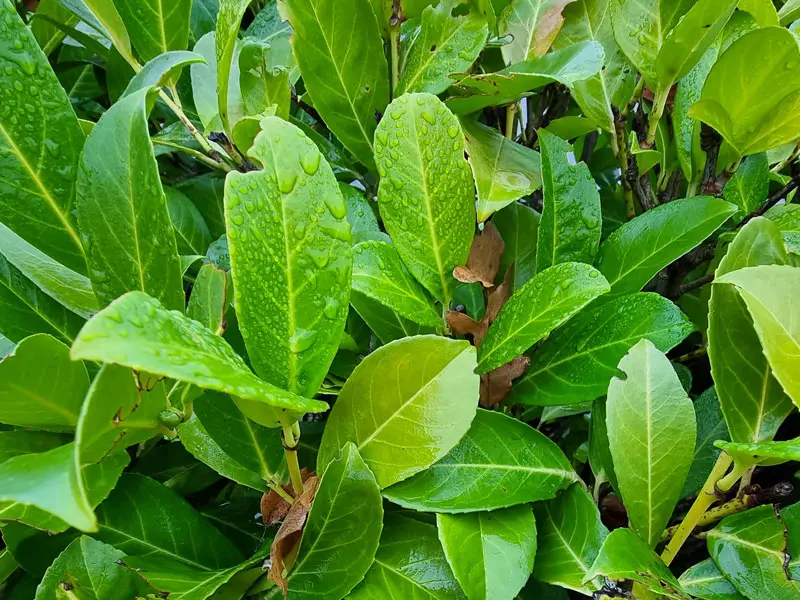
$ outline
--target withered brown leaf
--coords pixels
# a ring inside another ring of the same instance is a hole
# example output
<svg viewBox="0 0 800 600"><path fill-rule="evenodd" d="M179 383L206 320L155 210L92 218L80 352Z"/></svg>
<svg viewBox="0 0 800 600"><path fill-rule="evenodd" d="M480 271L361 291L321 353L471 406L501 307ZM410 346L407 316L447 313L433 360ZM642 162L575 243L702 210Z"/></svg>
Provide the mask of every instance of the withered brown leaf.
<svg viewBox="0 0 800 600"><path fill-rule="evenodd" d="M264 524L268 527L284 519L289 511L291 505L272 489L268 489L262 496L260 503L261 513ZM306 469L301 470L302 482L306 481L315 474ZM290 496L294 496L294 492L290 483L283 486L283 488Z"/></svg>
<svg viewBox="0 0 800 600"><path fill-rule="evenodd" d="M513 380L524 374L530 364L530 358L526 356L520 356L515 358L511 361L487 373L481 375L480 384L480 405L485 408L492 408L498 405L508 393L512 386Z"/></svg>
<svg viewBox="0 0 800 600"><path fill-rule="evenodd" d="M498 229L491 223L487 223L482 232L474 237L468 258L466 266L456 266L453 271L453 276L459 281L465 283L480 282L484 287L489 288L493 287L495 278L501 262L501 258L504 250L504 243Z"/></svg>

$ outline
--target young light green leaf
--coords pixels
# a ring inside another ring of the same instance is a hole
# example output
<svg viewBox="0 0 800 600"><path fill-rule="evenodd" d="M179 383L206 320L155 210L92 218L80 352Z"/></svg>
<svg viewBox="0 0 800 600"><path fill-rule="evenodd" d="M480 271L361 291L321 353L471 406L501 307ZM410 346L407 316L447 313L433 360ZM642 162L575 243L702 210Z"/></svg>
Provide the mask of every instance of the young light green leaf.
<svg viewBox="0 0 800 600"><path fill-rule="evenodd" d="M234 62L239 30L244 13L250 3L250 0L221 0L216 29L215 46L217 85L218 110L223 130L230 133L235 122L231 120L231 116L228 110L229 82L231 78L231 67Z"/></svg>
<svg viewBox="0 0 800 600"><path fill-rule="evenodd" d="M58 557L48 569L36 592L36 600L49 600L60 597L62 589L69 589L77 597L84 597L99 600L113 600L121 598L133 598L146 595L151 590L149 585L139 576L120 564L124 553L111 546L86 536L79 536Z"/></svg>
<svg viewBox="0 0 800 600"><path fill-rule="evenodd" d="M227 343L204 326L176 311L168 311L156 300L140 292L132 292L120 298L90 320L82 330L71 350L73 360L83 359L118 364L148 373L188 382L203 388L224 392L239 398L239 406L253 419L266 426L276 426L281 423L290 424L297 419L298 413L325 410L328 406L324 402L302 398L257 378Z"/></svg>
<svg viewBox="0 0 800 600"><path fill-rule="evenodd" d="M691 197L660 205L634 218L612 233L601 245L595 264L611 285L611 297L638 291L662 269L692 249L708 237L736 211L735 205L709 197Z"/></svg>
<svg viewBox="0 0 800 600"><path fill-rule="evenodd" d="M464 139L458 121L439 99L430 94L406 94L394 100L388 108L375 133L375 156L381 178L378 196L381 214L386 228L409 271L442 303L449 304L455 283L452 273L454 267L465 264L472 241L475 220L474 188L469 166L464 157Z"/></svg>
<svg viewBox="0 0 800 600"><path fill-rule="evenodd" d="M680 496L683 498L696 495L702 487L718 458L720 451L713 444L718 440L728 440L729 436L726 424L715 389L713 385L695 399L694 403L697 425L697 435L692 465Z"/></svg>
<svg viewBox="0 0 800 600"><path fill-rule="evenodd" d="M383 512L380 490L374 476L351 442L344 446L341 456L330 463L324 473L305 527L297 559L287 578L289 598L300 598L310 594L331 600L345 597L363 579L373 562L381 536ZM271 594L266 597L271 598L280 594Z"/></svg>
<svg viewBox="0 0 800 600"><path fill-rule="evenodd" d="M21 341L10 355L0 362L0 422L11 425L41 429L70 430L76 427L81 406L89 386L89 378L84 364L72 362L69 356L69 348L59 341L46 334L37 334Z"/></svg>
<svg viewBox="0 0 800 600"><path fill-rule="evenodd" d="M539 153L524 146L515 143L493 129L468 118L462 118L460 122L465 135L466 149L476 186L478 197L477 217L479 222L483 222L495 212L542 187L541 159ZM503 236L507 249L508 243Z"/></svg>
<svg viewBox="0 0 800 600"><path fill-rule="evenodd" d="M531 365L523 376L514 385L505 402L512 404L537 405L566 405L590 401L605 394L609 381L617 371L616 366L633 344L646 337L662 352L667 352L684 340L694 329L692 323L673 303L659 295L650 293L637 293L613 299L596 307L580 313L550 335L533 353Z"/></svg>
<svg viewBox="0 0 800 600"><path fill-rule="evenodd" d="M402 338L430 333L435 333L435 329L431 327L426 327L405 318L386 306L375 300L354 290L351 295L351 306L381 342L385 344Z"/></svg>
<svg viewBox="0 0 800 600"><path fill-rule="evenodd" d="M538 531L538 544L534 577L539 580L589 594L598 587L595 582L584 583L608 533L600 518L599 510L586 490L579 483L571 486L554 499L534 505L534 509Z"/></svg>
<svg viewBox="0 0 800 600"><path fill-rule="evenodd" d="M322 472L348 442L353 442L374 473L380 486L384 488L425 469L445 455L468 430L477 406L479 380L473 373L476 352L467 342L432 336L419 336L390 343L369 355L356 368L343 387L328 420L319 451L317 471ZM376 386L375 379L387 380L384 385ZM404 448L404 452L397 452L398 446Z"/></svg>
<svg viewBox="0 0 800 600"><path fill-rule="evenodd" d="M201 323L211 330L219 335L225 330L225 316L228 306L228 287L229 281L227 272L210 263L206 263L200 268L194 284L187 309L187 316L192 319Z"/></svg>
<svg viewBox="0 0 800 600"><path fill-rule="evenodd" d="M513 600L524 585L532 571L537 550L537 523L529 506L522 505L495 511L455 515L437 514L438 534L448 561L456 577L469 600Z"/></svg>
<svg viewBox="0 0 800 600"><path fill-rule="evenodd" d="M544 202L541 221L538 231L537 258L537 273L557 264L572 261L591 263L597 253L600 241L601 207L597 187L585 163L570 164L568 155L574 151L569 143L546 131L539 131L539 137L542 153L542 171Z"/></svg>
<svg viewBox="0 0 800 600"><path fill-rule="evenodd" d="M265 170L246 174L232 173L227 178L225 196L226 218L238 321L255 371L272 384L301 395L312 396L316 393L336 352L347 315L352 263L352 254L345 204L334 175L315 145L293 125L277 117L264 117L261 132L249 154L265 166ZM271 274L270 278L263 277L265 267Z"/></svg>
<svg viewBox="0 0 800 600"><path fill-rule="evenodd" d="M90 242L88 257L90 281L101 305L105 305L128 291L137 290L149 293L171 309L183 309L184 301L179 258L165 199L147 128L147 109L149 90L142 90L119 101L103 115L86 141L78 177L78 208L81 231Z"/></svg>
<svg viewBox="0 0 800 600"><path fill-rule="evenodd" d="M207 64L192 64L191 69L192 91L197 113L206 131L224 130L219 110L218 79L218 65L215 52L216 38L216 32L211 32L200 38L194 48L194 52L204 57ZM245 110L240 84L239 57L240 44L236 43L227 81L227 114L230 122L235 124L244 116Z"/></svg>
<svg viewBox="0 0 800 600"><path fill-rule="evenodd" d="M367 167L373 168L373 136L376 126L375 113L384 111L389 99L388 69L383 48L383 43L376 19L368 0L347 0L334 5L324 0L286 0L285 5L293 29L292 47L306 87L314 100L314 106L331 130L348 150Z"/></svg>
<svg viewBox="0 0 800 600"><path fill-rule="evenodd" d="M394 503L416 510L455 513L492 510L550 498L578 478L561 450L543 434L526 424L501 413L482 410L478 411L472 426L460 442L441 460L425 471L384 491L384 496Z"/></svg>
<svg viewBox="0 0 800 600"><path fill-rule="evenodd" d="M727 517L708 533L707 542L710 555L719 569L740 594L748 598L757 598L767 600L785 600L796 599L800 593L800 582L789 580L784 569L787 561L785 528L776 515L772 506L766 505Z"/></svg>
<svg viewBox="0 0 800 600"><path fill-rule="evenodd" d="M112 545L127 555L175 560L184 564L201 569L209 570L229 567L241 561L243 557L231 542L182 498L152 479L136 474L125 474L119 481L115 489L97 510L99 529L95 537L101 541Z"/></svg>
<svg viewBox="0 0 800 600"><path fill-rule="evenodd" d="M198 63L206 63L206 59L197 53L184 50L176 50L159 54L145 64L139 72L133 77L122 95L123 98L143 89L148 89L154 87L159 87L178 77L185 66ZM158 3L163 0L154 0Z"/></svg>
<svg viewBox="0 0 800 600"><path fill-rule="evenodd" d="M530 92L553 82L558 82L570 87L577 81L586 79L600 72L603 64L604 52L602 46L596 41L592 40L575 44L561 50L515 64L495 73L466 75L455 83L453 89L456 94L447 99L448 107L458 114L469 114L489 106L496 106L514 103Z"/></svg>
<svg viewBox="0 0 800 600"><path fill-rule="evenodd" d="M506 64L514 64L545 55L556 38L564 22L562 12L566 6L575 0L514 0L507 5L499 16L497 25L500 36L512 35L512 41L501 48Z"/></svg>
<svg viewBox="0 0 800 600"><path fill-rule="evenodd" d="M408 92L427 92L433 94L439 94L445 91L455 80L449 75L467 72L483 49L488 35L488 27L485 19L475 10L470 10L466 15L453 15L459 4L457 0L445 0L434 6L428 6L422 13L420 27L404 52L403 68L395 92L396 97Z"/></svg>
<svg viewBox="0 0 800 600"><path fill-rule="evenodd" d="M291 101L291 90L289 80L289 70L279 62L279 57L268 42L247 39L242 45L239 56L240 86L246 112L250 115L256 115L264 113L274 106L276 115L288 121Z"/></svg>
<svg viewBox="0 0 800 600"><path fill-rule="evenodd" d="M190 16L192 0L115 0L115 5L131 38L132 44L143 61L150 61L160 55L170 51L185 51L188 45Z"/></svg>
<svg viewBox="0 0 800 600"><path fill-rule="evenodd" d="M731 439L736 442L757 442L772 439L778 428L792 408L791 402L772 373L767 358L762 351L758 335L744 300L735 289L727 285L713 285L709 307L708 351L712 375ZM766 218L756 218L745 225L737 234L715 271L717 278L746 267L786 263L787 257L779 229Z"/></svg>
<svg viewBox="0 0 800 600"><path fill-rule="evenodd" d="M413 598L423 600L463 600L465 597L446 560L435 526L398 515L387 515L375 560L360 585L347 597L351 600L391 600L395 598Z"/></svg>
<svg viewBox="0 0 800 600"><path fill-rule="evenodd" d="M21 237L64 265L80 273L86 272L84 251L72 212L78 164L84 136L66 93L59 82L31 32L18 15L12 3L4 1L0 5L0 18L6 25L0 49L3 57L0 61L0 86L15 95L17 86L21 92L14 100L25 103L11 110L12 98L7 99L9 110L0 114L0 153L3 157L3 176L0 180L0 221ZM23 98L21 90L27 90Z"/></svg>
<svg viewBox="0 0 800 600"><path fill-rule="evenodd" d="M724 275L714 280L716 284L733 284L745 303L752 319L757 334L774 376L794 403L800 407L800 373L797 368L796 357L800 355L800 321L792 307L785 302L785 298L791 298L800 292L800 269L786 265L766 265L741 269Z"/></svg>
<svg viewBox="0 0 800 600"><path fill-rule="evenodd" d="M621 494L632 526L651 547L655 546L672 514L691 465L696 434L696 422L694 409L668 359L648 339L641 339L620 362L618 368L625 376L624 380L614 376L609 385L606 417L610 449ZM670 456L668 461L663 460L663 456Z"/></svg>
<svg viewBox="0 0 800 600"><path fill-rule="evenodd" d="M91 11L91 19L86 21L111 41L115 48L128 64L133 65L136 61L132 51L130 38L125 25L115 3L104 0L61 0L68 5L85 5L80 12L82 17L87 6Z"/></svg>
<svg viewBox="0 0 800 600"><path fill-rule="evenodd" d="M505 246L497 276L504 277L508 269L513 265L514 271L512 291L516 290L527 282L535 274L538 230L540 223L540 214L525 205L518 203L513 203L494 215L492 221L503 239Z"/></svg>
<svg viewBox="0 0 800 600"><path fill-rule="evenodd" d="M379 241L364 241L354 247L354 259L352 281L353 290L380 303L392 311L411 321L432 327L441 327L442 323L441 316L428 292L411 275L403 264L396 250L390 243Z"/></svg>
<svg viewBox="0 0 800 600"><path fill-rule="evenodd" d="M681 575L678 580L684 590L692 596L706 600L746 600L725 577L711 559L706 559L692 566Z"/></svg>
<svg viewBox="0 0 800 600"><path fill-rule="evenodd" d="M767 461L771 464L776 464L787 461L800 461L800 438L792 440L776 442L772 441L744 443L721 441L715 442L715 446L735 457L744 464L750 463L755 464Z"/></svg>
<svg viewBox="0 0 800 600"><path fill-rule="evenodd" d="M565 261L541 272L516 291L492 324L478 350L478 373L485 373L502 365L520 355L595 299L610 290L608 284L599 272L587 264Z"/></svg>

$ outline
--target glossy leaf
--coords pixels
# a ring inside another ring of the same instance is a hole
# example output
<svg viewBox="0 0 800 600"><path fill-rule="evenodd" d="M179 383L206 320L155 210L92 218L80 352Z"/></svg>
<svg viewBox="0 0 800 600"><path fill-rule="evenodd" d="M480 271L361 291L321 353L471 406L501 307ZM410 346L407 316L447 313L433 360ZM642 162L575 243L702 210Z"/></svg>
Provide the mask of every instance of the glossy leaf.
<svg viewBox="0 0 800 600"><path fill-rule="evenodd" d="M512 203L507 207L495 214L492 220L504 242L505 246L498 273L504 277L508 269L513 265L514 270L513 289L519 288L535 274L538 229L540 222L540 214L534 210L520 203Z"/></svg>
<svg viewBox="0 0 800 600"><path fill-rule="evenodd" d="M744 300L731 285L713 285L709 307L708 351L712 374L720 403L732 440L738 442L756 442L771 439L793 405L772 373L767 358L762 351L758 335ZM736 236L715 271L716 277L735 272L742 268L773 264L786 264L787 257L778 228L767 219L757 218L746 224Z"/></svg>
<svg viewBox="0 0 800 600"><path fill-rule="evenodd" d="M141 69L131 80L122 96L122 98L143 89L148 89L155 86L159 87L169 83L173 78L177 79L184 67L191 64L207 62L204 57L193 52L183 50L179 51L171 51L160 54L144 65Z"/></svg>
<svg viewBox="0 0 800 600"><path fill-rule="evenodd" d="M742 217L751 213L767 200L769 189L769 164L765 152L749 156L744 160L723 189L723 198L727 201L738 206L740 211L737 216Z"/></svg>
<svg viewBox="0 0 800 600"><path fill-rule="evenodd" d="M117 300L87 323L72 348L71 355L73 359L95 360L127 366L135 370L189 382L203 388L224 392L238 397L240 404L254 420L268 426L275 426L281 421L294 422L299 412L325 410L328 406L323 402L305 399L275 387L257 378L227 343L205 327L175 311L168 311L155 300L140 292L132 292Z"/></svg>
<svg viewBox="0 0 800 600"><path fill-rule="evenodd" d="M435 333L435 329L423 326L403 317L391 309L383 305L379 302L354 290L351 296L351 304L356 312L373 332L378 339L385 344L402 338L430 333Z"/></svg>
<svg viewBox="0 0 800 600"><path fill-rule="evenodd" d="M390 600L394 598L411 598L423 600L462 600L464 595L448 564L434 526L402 516L387 515L375 560L361 584L347 597L352 600Z"/></svg>
<svg viewBox="0 0 800 600"><path fill-rule="evenodd" d="M489 31L486 21L476 10L472 10L465 15L457 15L452 14L460 4L454 0L446 0L437 5L428 7L422 12L419 31L410 42L405 52L402 72L395 91L396 96L409 92L425 92L436 94L444 92L454 80L450 75L467 72L484 47Z"/></svg>
<svg viewBox="0 0 800 600"><path fill-rule="evenodd" d="M579 483L571 486L555 498L535 505L535 511L538 530L538 545L534 577L539 580L588 594L597 588L596 582L584 583L589 575L593 564L608 533L600 518L599 510L589 494Z"/></svg>
<svg viewBox="0 0 800 600"><path fill-rule="evenodd" d="M312 396L316 393L335 354L347 316L352 260L345 203L331 170L314 144L293 125L276 117L266 117L262 122L262 130L249 154L265 166L265 171L228 175L225 195L226 219L238 319L255 371L270 383L301 395ZM271 273L269 280L263 277L265 268Z"/></svg>
<svg viewBox="0 0 800 600"><path fill-rule="evenodd" d="M235 55L239 30L243 15L249 4L249 0L221 0L216 28L215 45L218 109L222 127L227 132L231 132L235 121L231 121L228 102L229 96L229 82L232 78L231 67L236 60Z"/></svg>
<svg viewBox="0 0 800 600"><path fill-rule="evenodd" d="M630 347L642 339L649 339L661 352L667 352L684 340L695 329L688 318L670 301L656 294L638 293L613 299L580 313L550 335L531 355L532 362L525 375L516 382L506 402L513 404L540 405L566 405L593 400L605 394L609 380L617 373L617 365Z"/></svg>
<svg viewBox="0 0 800 600"><path fill-rule="evenodd" d="M781 441L752 442L752 443L717 441L715 445L742 462L755 464L764 461L775 464L786 461L800 461L800 439Z"/></svg>
<svg viewBox="0 0 800 600"><path fill-rule="evenodd" d="M513 38L511 42L501 47L506 64L514 64L546 54L559 32L564 20L561 14L567 4L575 0L513 0L498 17L498 29L501 36L509 35Z"/></svg>
<svg viewBox="0 0 800 600"><path fill-rule="evenodd" d="M131 41L125 25L114 2L107 2L103 0L62 0L65 5L80 5L81 13L90 11L88 23L104 36L108 38L119 53L129 64L135 62L131 46Z"/></svg>
<svg viewBox="0 0 800 600"><path fill-rule="evenodd" d="M171 309L183 309L184 301L179 258L165 199L147 128L147 107L149 90L142 90L119 101L103 115L87 139L78 176L78 208L81 231L90 241L88 257L90 281L101 305L105 305L126 292L136 290L147 292Z"/></svg>
<svg viewBox="0 0 800 600"><path fill-rule="evenodd" d="M491 326L479 348L477 372L484 373L502 365L524 352L595 299L608 291L608 284L598 271L586 264L570 262L559 264L543 271L517 290L500 312L497 318Z"/></svg>
<svg viewBox="0 0 800 600"><path fill-rule="evenodd" d="M465 264L472 240L475 220L473 183L468 164L464 157L464 139L457 120L437 97L429 94L406 94L393 101L375 132L376 160L381 178L378 196L381 214L386 228L409 271L440 301L447 305L451 299L455 283L452 273L454 267Z"/></svg>
<svg viewBox="0 0 800 600"><path fill-rule="evenodd" d="M483 222L493 214L506 206L540 188L542 184L541 161L539 153L524 146L515 143L494 130L468 118L463 118L460 122L465 135L466 149L477 189L478 199L477 217L479 222Z"/></svg>
<svg viewBox="0 0 800 600"><path fill-rule="evenodd" d="M696 434L696 423L694 409L668 359L646 338L635 344L617 366L625 378L614 377L609 384L606 416L610 449L621 494L632 526L651 547L655 546L672 514L691 465ZM669 461L662 460L668 455Z"/></svg>
<svg viewBox="0 0 800 600"><path fill-rule="evenodd" d="M84 136L68 98L31 32L19 17L12 3L4 1L0 5L0 19L5 24L0 58L0 87L9 91L3 102L9 108L0 115L0 153L3 157L3 175L0 181L0 221L24 239L66 266L80 273L86 272L84 251L72 211L74 200L77 169Z"/></svg>
<svg viewBox="0 0 800 600"><path fill-rule="evenodd" d="M114 4L123 20L134 48L144 61L149 61L157 56L170 51L185 51L188 44L192 0L115 0Z"/></svg>
<svg viewBox="0 0 800 600"><path fill-rule="evenodd" d="M81 406L89 386L89 378L84 364L70 361L69 348L59 341L46 334L38 334L22 340L0 364L0 422L12 425L41 429L70 430L76 427Z"/></svg>
<svg viewBox="0 0 800 600"><path fill-rule="evenodd" d="M715 442L719 440L729 441L729 435L718 397L713 385L695 399L694 403L697 425L697 434L692 465L680 496L685 497L696 495L702 487L718 458L720 450L715 447Z"/></svg>
<svg viewBox="0 0 800 600"><path fill-rule="evenodd" d="M706 559L694 565L685 571L679 578L679 582L685 591L695 597L705 600L744 600L733 585L728 581L711 559Z"/></svg>
<svg viewBox="0 0 800 600"><path fill-rule="evenodd" d="M456 515L437 514L438 534L449 564L469 600L512 600L526 582L533 568L537 542L536 537L537 523L529 506L521 505L491 512L480 512Z"/></svg>
<svg viewBox="0 0 800 600"><path fill-rule="evenodd" d="M70 442L71 437L66 434L26 430L11 430L7 431L0 431L0 463L4 462L10 458L21 455L41 453L63 445Z"/></svg>
<svg viewBox="0 0 800 600"><path fill-rule="evenodd" d="M785 265L770 265L766 266L750 267L729 273L715 280L715 284L732 284L742 297L753 320L754 326L774 376L794 403L800 407L800 379L795 358L800 354L800 322L791 308L784 300L793 297L800 288L800 269Z"/></svg>
<svg viewBox="0 0 800 600"><path fill-rule="evenodd" d="M342 183L339 184L347 209L347 217L350 224L351 236L352 243L356 244L369 239L377 239L382 233L375 212L366 197L358 190L352 186Z"/></svg>
<svg viewBox="0 0 800 600"><path fill-rule="evenodd" d="M377 22L368 0L348 0L335 6L324 0L289 0L285 4L290 22L294 30L292 41L293 50L306 87L314 99L314 105L331 130L354 156L369 168L373 166L373 135L376 126L375 111L383 112L389 100L389 71L383 50L383 44Z"/></svg>
<svg viewBox="0 0 800 600"><path fill-rule="evenodd" d="M290 107L291 93L289 78L289 72L285 65L281 64L279 55L268 42L246 40L242 47L239 57L240 79L240 85L247 114L262 114L274 106L276 115L288 120Z"/></svg>
<svg viewBox="0 0 800 600"><path fill-rule="evenodd" d="M557 491L576 481L577 477L560 449L542 434L528 425L501 413L479 410L471 428L459 443L441 460L425 471L384 491L384 496L393 502L416 510L455 513L497 509L554 497Z"/></svg>
<svg viewBox="0 0 800 600"><path fill-rule="evenodd" d="M595 264L611 285L611 296L637 292L654 277L660 270L692 249L709 236L736 211L736 207L726 202L708 197L692 197L678 200L658 206L636 217L612 233L601 245Z"/></svg>
<svg viewBox="0 0 800 600"><path fill-rule="evenodd" d="M600 240L601 207L596 185L587 166L583 163L571 165L567 156L574 151L567 142L548 132L543 131L538 134L542 150L542 170L544 201L542 216L538 232L537 259L537 273L557 264L571 261L591 263L596 255Z"/></svg>
<svg viewBox="0 0 800 600"><path fill-rule="evenodd" d="M219 334L225 329L225 314L228 307L228 285L229 279L226 271L218 268L209 262L201 267L194 284L187 309L187 316L192 319L201 323L214 332Z"/></svg>
<svg viewBox="0 0 800 600"><path fill-rule="evenodd" d="M318 456L317 471L322 473L348 441L355 443L363 459L373 471L380 486L384 488L425 469L445 455L467 431L475 414L479 384L478 377L472 373L475 363L474 349L466 342L431 336L418 336L387 344L363 360L346 382L328 419ZM383 379L384 385L375 386L375 378Z"/></svg>
<svg viewBox="0 0 800 600"><path fill-rule="evenodd" d="M219 93L218 64L216 56L216 32L211 32L200 38L194 47L193 52L204 57L206 64L191 64L191 74L193 98L200 120L207 131L220 130L224 129L219 110ZM235 124L244 116L245 109L240 84L240 76L238 54L240 46L235 44L227 79L227 114L230 121Z"/></svg>
<svg viewBox="0 0 800 600"><path fill-rule="evenodd" d="M171 222L173 226L178 250L182 255L204 255L212 241L210 232L201 214L189 198L176 188L164 187Z"/></svg>

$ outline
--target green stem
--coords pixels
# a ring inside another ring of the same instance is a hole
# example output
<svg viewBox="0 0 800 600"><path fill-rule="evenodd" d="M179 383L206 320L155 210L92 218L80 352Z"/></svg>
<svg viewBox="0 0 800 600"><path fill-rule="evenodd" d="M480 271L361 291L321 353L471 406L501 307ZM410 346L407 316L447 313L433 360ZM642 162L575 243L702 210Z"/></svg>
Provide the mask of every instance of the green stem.
<svg viewBox="0 0 800 600"><path fill-rule="evenodd" d="M267 487L277 494L283 499L291 505L295 501L290 494L287 493L279 483L267 482Z"/></svg>
<svg viewBox="0 0 800 600"><path fill-rule="evenodd" d="M303 483L296 450L299 438L299 435L295 436L295 430L294 426L283 426L283 442L286 459L295 498L299 497L303 490Z"/></svg>
<svg viewBox="0 0 800 600"><path fill-rule="evenodd" d="M756 503L753 496L747 495L735 498L721 505L712 507L705 512L697 522L697 527L703 527L713 524L730 515L738 513L753 507ZM662 541L667 541L673 537L679 526L676 525L667 529L662 536Z"/></svg>
<svg viewBox="0 0 800 600"><path fill-rule="evenodd" d="M669 88L665 91L657 90L648 122L647 144L650 148L654 143L658 124L663 114L669 93Z"/></svg>
<svg viewBox="0 0 800 600"><path fill-rule="evenodd" d="M800 155L800 140L798 142L791 154L785 159L779 163L774 167L771 170L772 173L780 173L784 169Z"/></svg>
<svg viewBox="0 0 800 600"><path fill-rule="evenodd" d="M517 106L515 103L511 105L507 106L506 118L505 131L505 137L509 139L513 139L514 133L515 118Z"/></svg>
<svg viewBox="0 0 800 600"><path fill-rule="evenodd" d="M399 79L399 47L400 27L398 22L398 25L390 27L391 64L391 92L392 98L394 98Z"/></svg>

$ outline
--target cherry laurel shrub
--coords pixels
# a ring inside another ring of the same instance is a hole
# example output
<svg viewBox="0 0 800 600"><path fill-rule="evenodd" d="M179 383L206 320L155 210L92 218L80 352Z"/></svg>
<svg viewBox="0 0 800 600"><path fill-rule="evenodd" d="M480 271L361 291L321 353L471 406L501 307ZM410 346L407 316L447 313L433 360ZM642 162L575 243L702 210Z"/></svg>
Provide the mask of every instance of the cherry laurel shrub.
<svg viewBox="0 0 800 600"><path fill-rule="evenodd" d="M800 600L800 497L794 490L800 468L800 202L800 1L791 0L208 0L0 0L0 597L15 600L465 599L476 600L603 598L738 600Z"/></svg>

